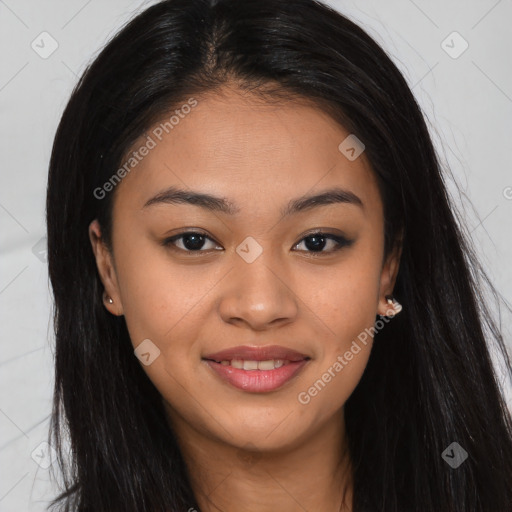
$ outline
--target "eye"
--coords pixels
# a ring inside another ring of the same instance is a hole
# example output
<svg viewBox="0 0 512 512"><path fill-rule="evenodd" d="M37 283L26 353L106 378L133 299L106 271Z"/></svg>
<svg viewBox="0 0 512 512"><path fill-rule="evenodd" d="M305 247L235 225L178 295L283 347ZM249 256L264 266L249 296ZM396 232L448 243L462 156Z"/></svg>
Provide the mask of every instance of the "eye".
<svg viewBox="0 0 512 512"><path fill-rule="evenodd" d="M196 231L187 231L175 235L164 240L162 245L181 251L190 253L193 252L206 252L212 250L222 250L222 248L211 238L202 232ZM318 231L309 234L305 237L297 244L293 247L296 249L303 244L307 248L297 250L308 252L315 254L331 253L343 248L351 245L353 241L339 235ZM209 241L211 246L207 247ZM326 247L331 250L324 250Z"/></svg>
<svg viewBox="0 0 512 512"><path fill-rule="evenodd" d="M296 248L303 244L306 248L307 252L318 253L320 254L325 253L332 253L344 247L350 246L353 242L353 240L349 240L342 236L318 231L316 232L310 233L293 247ZM328 246L332 250L323 250Z"/></svg>
<svg viewBox="0 0 512 512"><path fill-rule="evenodd" d="M164 240L162 244L169 247L186 252L205 252L219 247L215 241L202 232L188 231L173 236ZM207 241L211 242L213 246L204 248L208 245Z"/></svg>

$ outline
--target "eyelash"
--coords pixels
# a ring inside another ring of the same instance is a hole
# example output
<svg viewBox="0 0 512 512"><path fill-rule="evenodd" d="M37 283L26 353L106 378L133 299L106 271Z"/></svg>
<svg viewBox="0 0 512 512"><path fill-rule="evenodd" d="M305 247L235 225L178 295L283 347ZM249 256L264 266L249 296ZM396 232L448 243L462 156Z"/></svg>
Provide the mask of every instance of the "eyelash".
<svg viewBox="0 0 512 512"><path fill-rule="evenodd" d="M353 240L349 240L342 236L337 235L320 231L315 231L306 234L298 243L294 244L295 247L302 243L306 238L317 237L334 241L338 245L332 251L325 251L323 250L318 252L310 251L299 251L302 252L307 252L316 257L321 257L321 255L330 254L339 250L345 247L349 247L353 242ZM174 250L186 253L203 253L211 251L209 250L204 250L200 249L196 251L178 248L173 244L178 240L182 238L186 235L199 235L215 243L217 243L205 233L200 231L186 231L163 240L162 245L171 249Z"/></svg>

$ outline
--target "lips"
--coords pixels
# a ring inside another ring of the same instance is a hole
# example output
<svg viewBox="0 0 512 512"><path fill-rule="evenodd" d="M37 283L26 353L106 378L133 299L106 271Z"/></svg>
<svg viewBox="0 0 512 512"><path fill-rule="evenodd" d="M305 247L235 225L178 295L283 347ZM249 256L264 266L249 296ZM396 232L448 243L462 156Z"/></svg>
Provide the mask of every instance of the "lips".
<svg viewBox="0 0 512 512"><path fill-rule="evenodd" d="M287 360L293 362L311 359L310 357L297 351L281 346L275 345L270 346L259 347L243 346L238 346L203 356L203 359L209 360L217 362L237 360L266 361L269 360Z"/></svg>
<svg viewBox="0 0 512 512"><path fill-rule="evenodd" d="M208 354L202 358L205 363L221 380L245 392L260 393L275 391L301 372L311 358L307 355L282 346L273 345L261 347L239 346Z"/></svg>

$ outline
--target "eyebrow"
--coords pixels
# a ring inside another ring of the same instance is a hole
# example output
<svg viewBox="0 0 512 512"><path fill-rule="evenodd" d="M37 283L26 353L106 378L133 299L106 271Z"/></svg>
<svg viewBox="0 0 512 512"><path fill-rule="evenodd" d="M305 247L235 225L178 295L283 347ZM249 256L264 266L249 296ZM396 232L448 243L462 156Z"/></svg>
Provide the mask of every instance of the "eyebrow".
<svg viewBox="0 0 512 512"><path fill-rule="evenodd" d="M174 187L170 187L151 198L144 204L143 209L156 204L191 204L213 212L219 212L231 215L239 213L240 209L232 202L225 198L212 195L191 190L185 190ZM321 206L332 204L349 204L358 206L364 210L364 206L362 200L352 192L338 187L334 187L313 195L306 195L290 200L286 206L281 211L282 217L309 210Z"/></svg>

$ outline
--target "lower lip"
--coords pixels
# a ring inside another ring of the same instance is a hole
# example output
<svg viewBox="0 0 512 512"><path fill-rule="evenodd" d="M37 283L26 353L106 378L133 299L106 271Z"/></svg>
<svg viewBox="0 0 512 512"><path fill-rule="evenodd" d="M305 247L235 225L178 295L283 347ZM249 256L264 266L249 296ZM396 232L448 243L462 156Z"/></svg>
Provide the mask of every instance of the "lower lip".
<svg viewBox="0 0 512 512"><path fill-rule="evenodd" d="M247 370L235 368L229 365L225 365L209 360L204 360L222 379L237 388L249 392L269 392L278 389L293 377L298 374L309 360L304 360L293 362L273 370Z"/></svg>

